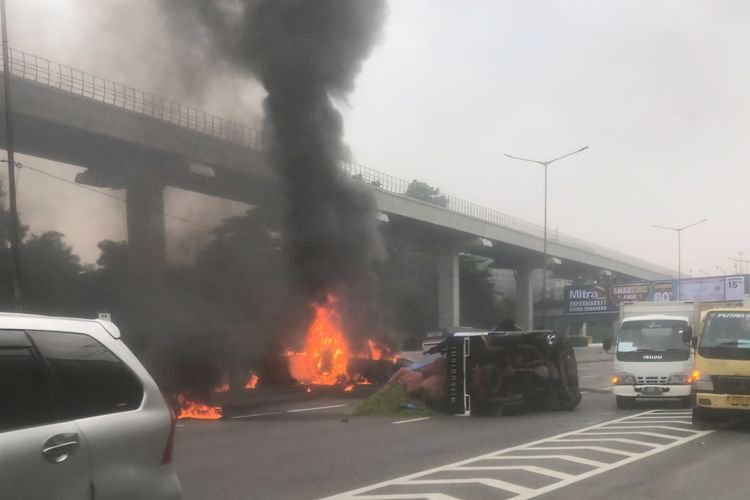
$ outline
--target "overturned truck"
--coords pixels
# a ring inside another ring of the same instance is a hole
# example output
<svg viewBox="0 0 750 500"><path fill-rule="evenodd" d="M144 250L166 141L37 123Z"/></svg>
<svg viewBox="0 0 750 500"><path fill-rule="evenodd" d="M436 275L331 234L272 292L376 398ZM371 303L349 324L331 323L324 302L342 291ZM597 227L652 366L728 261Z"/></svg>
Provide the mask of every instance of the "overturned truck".
<svg viewBox="0 0 750 500"><path fill-rule="evenodd" d="M547 330L522 331L458 332L453 334L427 352L442 355L431 364L444 366L445 372L444 382L445 386L439 401L432 401L448 412L457 415L486 414L500 411L504 413L522 408L534 410L572 410L582 401L578 383L577 365L574 351L563 335Z"/></svg>

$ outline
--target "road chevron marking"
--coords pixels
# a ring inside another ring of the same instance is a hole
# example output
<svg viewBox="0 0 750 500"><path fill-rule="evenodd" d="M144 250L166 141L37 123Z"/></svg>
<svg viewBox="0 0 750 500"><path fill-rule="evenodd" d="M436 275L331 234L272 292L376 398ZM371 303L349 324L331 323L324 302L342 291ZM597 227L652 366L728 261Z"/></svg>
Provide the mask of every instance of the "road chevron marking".
<svg viewBox="0 0 750 500"><path fill-rule="evenodd" d="M619 455L629 457L637 456L640 453L599 446L594 446L589 445L585 446L555 446L549 447L535 446L529 449L536 451L539 450L547 451L562 450L587 450Z"/></svg>
<svg viewBox="0 0 750 500"><path fill-rule="evenodd" d="M637 431L639 430L631 431L625 431L619 430L614 432L594 432L590 431L582 433L581 435L591 436L622 435L642 435L668 439L678 439L681 437L677 436L660 433L645 431Z"/></svg>
<svg viewBox="0 0 750 500"><path fill-rule="evenodd" d="M648 447L653 448L657 448L662 445L639 440L620 438L581 438L573 436L572 438L568 439L559 439L552 442L563 442L567 443L574 442L615 442L635 445Z"/></svg>
<svg viewBox="0 0 750 500"><path fill-rule="evenodd" d="M440 485L451 485L453 489L464 484L479 484L516 494L512 498L518 500L530 499L684 444L709 434L714 430L699 431L694 429L663 425L667 423L690 425L689 412L670 412L666 415L661 415L658 410L651 410L594 425L449 464L418 472L327 497L321 500L389 500L408 499L455 500L455 496L440 492ZM529 473L552 477L560 480L538 488L532 488L497 478L481 477L481 471L504 471L523 470ZM588 471L577 474L565 473L549 465L549 458L578 463L590 467ZM446 471L472 471L479 477L465 478L437 478L429 476ZM607 462L592 459L586 456L577 456L576 451L593 451L611 455L615 461ZM659 428L690 433L685 436L669 435L656 432L639 432L635 429L648 429L655 430ZM494 466L480 466L477 462L490 460L518 461L523 463ZM377 492L383 488L411 486L414 491L406 492ZM607 437L607 434L639 434L643 440ZM618 445L633 445L650 448L642 452L621 449ZM671 442L663 444L647 441L647 437L658 438L669 438ZM533 455L520 455L519 451L540 452ZM545 460L544 465L534 464L533 460ZM419 492L419 486L429 486L424 492ZM669 421L651 420L658 417ZM683 416L688 417L686 421L678 419ZM607 446L594 445L596 441ZM629 426L638 423L638 428ZM633 432L622 432L630 428Z"/></svg>
<svg viewBox="0 0 750 500"><path fill-rule="evenodd" d="M530 465L532 466L481 466L477 467L473 466L466 466L449 469L447 470L460 471L470 471L493 470L522 470L539 474L545 475L559 479L568 479L574 476L573 475L543 467L536 466Z"/></svg>
<svg viewBox="0 0 750 500"><path fill-rule="evenodd" d="M489 459L496 460L528 460L535 459L558 459L595 467L602 467L608 465L608 463L570 455L552 454L554 455L513 455L489 457Z"/></svg>
<svg viewBox="0 0 750 500"><path fill-rule="evenodd" d="M452 496L439 493L428 493L424 494L392 494L371 496L369 495L362 495L355 497L359 500L373 499L374 500L462 500Z"/></svg>
<svg viewBox="0 0 750 500"><path fill-rule="evenodd" d="M607 429L612 430L616 429L618 430L645 429L660 429L676 431L688 433L694 433L699 432L692 429L689 429L672 426L660 425L652 425L639 423L634 425L608 426Z"/></svg>
<svg viewBox="0 0 750 500"><path fill-rule="evenodd" d="M394 482L395 485L405 484L412 485L429 485L452 484L481 484L495 488L508 491L522 495L527 494L533 490L529 488L516 484L500 480L489 478L483 478L444 479L413 479L403 482Z"/></svg>

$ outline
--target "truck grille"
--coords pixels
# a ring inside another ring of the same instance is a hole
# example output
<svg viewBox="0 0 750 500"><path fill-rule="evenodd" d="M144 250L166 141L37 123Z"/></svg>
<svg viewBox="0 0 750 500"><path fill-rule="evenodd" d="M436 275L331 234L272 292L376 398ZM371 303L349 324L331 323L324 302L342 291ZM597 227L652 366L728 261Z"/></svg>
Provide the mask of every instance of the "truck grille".
<svg viewBox="0 0 750 500"><path fill-rule="evenodd" d="M668 380L668 376L646 376L644 377L640 376L635 378L638 385L662 385L667 384Z"/></svg>
<svg viewBox="0 0 750 500"><path fill-rule="evenodd" d="M713 376L712 379L714 386L714 392L721 394L737 394L750 395L750 377Z"/></svg>

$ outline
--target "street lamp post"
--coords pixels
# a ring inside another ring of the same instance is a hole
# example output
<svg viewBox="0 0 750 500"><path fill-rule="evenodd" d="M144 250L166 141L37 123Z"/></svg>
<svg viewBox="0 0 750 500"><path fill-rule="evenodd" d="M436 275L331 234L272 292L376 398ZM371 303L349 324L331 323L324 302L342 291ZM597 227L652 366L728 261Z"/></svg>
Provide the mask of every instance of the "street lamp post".
<svg viewBox="0 0 750 500"><path fill-rule="evenodd" d="M739 259L729 258L731 260L735 263L735 272L740 273L746 273L748 268L747 266L750 260L746 259L743 259L743 253L741 250L739 253Z"/></svg>
<svg viewBox="0 0 750 500"><path fill-rule="evenodd" d="M589 148L589 146L585 146L577 150L548 161L543 161L519 157L507 154L503 155L509 158L538 164L544 166L544 214L543 259L543 282L542 305L542 326L544 327L546 323L547 297L547 275L548 245L547 234L548 230L547 223L548 214L547 207L547 194L548 190L547 186L548 172L548 166L557 161L579 153Z"/></svg>
<svg viewBox="0 0 750 500"><path fill-rule="evenodd" d="M678 261L677 300L680 300L681 282L682 273L681 272L681 232L686 229L698 225L708 220L705 218L699 221L680 227L671 227L652 224L652 227L659 228L659 229L675 231L677 233L678 243Z"/></svg>
<svg viewBox="0 0 750 500"><path fill-rule="evenodd" d="M14 307L17 312L22 311L22 295L20 283L20 249L19 221L17 209L15 172L16 164L14 158L14 152L11 92L11 64L9 54L5 0L0 0L0 31L2 39L3 81L4 86L5 120L6 129L5 134L8 169L8 184L10 227L10 240L12 268L13 295Z"/></svg>

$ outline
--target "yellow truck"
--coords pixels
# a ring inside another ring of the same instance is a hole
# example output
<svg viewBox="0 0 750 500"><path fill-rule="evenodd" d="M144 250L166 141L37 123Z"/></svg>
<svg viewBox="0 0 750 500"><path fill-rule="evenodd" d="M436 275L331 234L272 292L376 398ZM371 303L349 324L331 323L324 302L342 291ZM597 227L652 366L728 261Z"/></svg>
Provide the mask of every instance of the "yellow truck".
<svg viewBox="0 0 750 500"><path fill-rule="evenodd" d="M712 309L705 311L699 335L693 337L692 344L695 349L695 367L690 377L692 397L692 414L694 422L704 422L709 421L722 412L733 411L745 411L750 417L750 308L730 308Z"/></svg>

